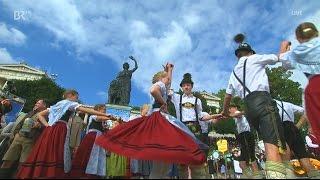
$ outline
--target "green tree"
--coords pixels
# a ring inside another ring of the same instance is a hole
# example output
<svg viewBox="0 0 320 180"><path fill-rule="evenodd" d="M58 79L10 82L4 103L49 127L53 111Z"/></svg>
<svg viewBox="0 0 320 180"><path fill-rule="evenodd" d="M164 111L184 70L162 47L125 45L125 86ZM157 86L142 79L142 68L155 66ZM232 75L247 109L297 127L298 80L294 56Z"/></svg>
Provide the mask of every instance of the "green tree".
<svg viewBox="0 0 320 180"><path fill-rule="evenodd" d="M278 68L273 68L271 69L267 68L266 71L269 79L270 91L271 96L275 99L282 100L288 102L290 102L297 105L301 105L302 103L302 90L301 85L297 82L293 81L290 79L288 79L292 76L292 72L288 71L281 67L276 67Z"/></svg>
<svg viewBox="0 0 320 180"><path fill-rule="evenodd" d="M226 93L226 89L220 89L216 95L218 97L221 99L219 103L219 105L222 109L223 105L224 99Z"/></svg>
<svg viewBox="0 0 320 180"><path fill-rule="evenodd" d="M235 122L233 118L227 118L229 119L221 120L215 124L214 123L213 128L216 133L223 134L236 134L236 127Z"/></svg>
<svg viewBox="0 0 320 180"><path fill-rule="evenodd" d="M33 81L23 80L18 80L14 81L17 90L16 95L25 99L26 99L26 103L23 110L24 112L28 112L31 111L37 99L45 99L50 103L48 104L53 104L57 102L62 99L62 94L63 96L64 89L62 88L49 78L41 78L43 79Z"/></svg>

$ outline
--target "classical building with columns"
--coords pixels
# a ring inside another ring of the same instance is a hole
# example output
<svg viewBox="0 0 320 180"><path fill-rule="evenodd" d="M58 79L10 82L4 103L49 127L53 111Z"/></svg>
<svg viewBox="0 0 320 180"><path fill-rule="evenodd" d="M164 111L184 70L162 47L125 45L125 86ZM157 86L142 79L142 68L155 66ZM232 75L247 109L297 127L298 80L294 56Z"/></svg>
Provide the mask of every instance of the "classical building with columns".
<svg viewBox="0 0 320 180"><path fill-rule="evenodd" d="M24 63L19 63L15 64L0 64L0 89L3 89L4 86L8 80L38 80L42 78L43 77L47 77L47 74L43 71L39 70Z"/></svg>
<svg viewBox="0 0 320 180"><path fill-rule="evenodd" d="M220 111L220 107L219 103L221 99L213 94L211 93L205 92L207 91L204 91L200 92L201 96L205 99L206 99L207 103L207 106L212 107L214 107L216 110L216 112L211 112L214 113L218 113Z"/></svg>

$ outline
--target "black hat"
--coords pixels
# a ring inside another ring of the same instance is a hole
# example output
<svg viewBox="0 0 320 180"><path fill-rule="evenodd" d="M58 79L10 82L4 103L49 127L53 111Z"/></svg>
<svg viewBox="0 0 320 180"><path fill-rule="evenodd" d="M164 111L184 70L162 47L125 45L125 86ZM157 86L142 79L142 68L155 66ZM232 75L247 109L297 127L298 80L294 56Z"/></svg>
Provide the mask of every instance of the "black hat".
<svg viewBox="0 0 320 180"><path fill-rule="evenodd" d="M235 55L237 56L237 54L241 51L245 50L246 51L253 52L251 53L255 54L255 52L248 43L240 43L239 46L235 51Z"/></svg>
<svg viewBox="0 0 320 180"><path fill-rule="evenodd" d="M180 84L180 87L182 87L182 85L188 83L192 84L192 87L194 83L193 83L191 74L189 73L187 73L183 75L183 79Z"/></svg>

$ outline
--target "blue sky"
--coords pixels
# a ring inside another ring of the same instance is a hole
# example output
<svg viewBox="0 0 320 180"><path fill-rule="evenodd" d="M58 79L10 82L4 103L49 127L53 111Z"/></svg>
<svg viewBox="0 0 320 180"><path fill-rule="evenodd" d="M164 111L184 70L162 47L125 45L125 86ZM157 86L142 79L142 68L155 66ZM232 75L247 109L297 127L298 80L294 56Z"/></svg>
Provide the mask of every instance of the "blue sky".
<svg viewBox="0 0 320 180"><path fill-rule="evenodd" d="M178 90L178 85L184 73L189 72L193 75L196 90L205 90L209 92L215 92L225 87L235 62L234 51L236 46L232 41L232 37L239 32L245 33L249 42L258 53L277 53L281 40L290 39L295 45L294 36L294 28L303 21L313 21L319 28L320 18L320 1L314 0L287 1L265 0L256 1L212 0L205 1L179 0L172 1L148 0L141 1L137 0L130 1L112 0L101 1L69 0L51 0L45 1L27 0L0 0L0 63L16 63L23 60L30 65L52 73L58 74L57 83L66 88L73 88L79 90L83 103L92 104L106 102L108 85L122 67L128 56L133 55L138 60L139 68L133 76L132 82L131 104L136 106L149 102L148 90L151 84L151 76L161 69L161 65L168 61L175 64L173 88ZM299 73L295 71L293 79L305 85L306 79ZM14 19L14 13L24 13L24 19Z"/></svg>

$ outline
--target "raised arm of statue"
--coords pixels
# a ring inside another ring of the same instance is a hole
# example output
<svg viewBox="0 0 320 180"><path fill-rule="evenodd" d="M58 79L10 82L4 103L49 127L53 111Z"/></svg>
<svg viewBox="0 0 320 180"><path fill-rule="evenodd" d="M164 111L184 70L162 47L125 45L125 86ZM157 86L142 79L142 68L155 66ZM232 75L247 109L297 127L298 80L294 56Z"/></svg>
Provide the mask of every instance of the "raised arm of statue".
<svg viewBox="0 0 320 180"><path fill-rule="evenodd" d="M135 67L131 70L130 70L132 73L138 69L138 65L136 60L133 56L129 56L130 59L134 61L135 65Z"/></svg>

